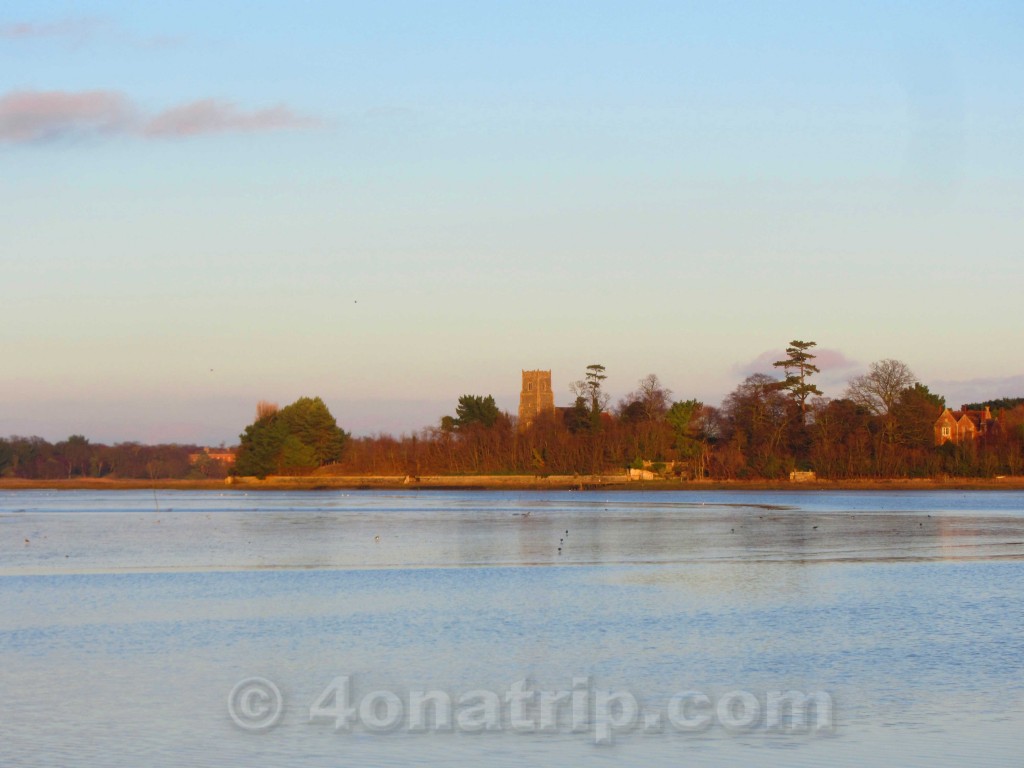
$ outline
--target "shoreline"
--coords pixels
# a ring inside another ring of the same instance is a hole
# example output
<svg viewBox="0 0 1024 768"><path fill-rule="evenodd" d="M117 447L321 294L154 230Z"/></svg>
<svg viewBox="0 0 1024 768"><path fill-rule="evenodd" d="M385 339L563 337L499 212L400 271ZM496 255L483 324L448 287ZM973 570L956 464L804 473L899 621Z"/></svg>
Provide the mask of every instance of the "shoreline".
<svg viewBox="0 0 1024 768"><path fill-rule="evenodd" d="M1024 476L984 478L879 479L796 482L785 480L682 481L668 480L629 480L621 475L502 476L490 475L424 476L417 478L402 476L270 476L262 481L256 478L228 478L224 480L155 480L100 478L79 478L52 480L0 478L0 491L23 490L201 490L237 491L343 490L465 490L484 491L507 490L556 490L641 492L664 491L779 491L802 492L825 491L973 491L1024 490Z"/></svg>

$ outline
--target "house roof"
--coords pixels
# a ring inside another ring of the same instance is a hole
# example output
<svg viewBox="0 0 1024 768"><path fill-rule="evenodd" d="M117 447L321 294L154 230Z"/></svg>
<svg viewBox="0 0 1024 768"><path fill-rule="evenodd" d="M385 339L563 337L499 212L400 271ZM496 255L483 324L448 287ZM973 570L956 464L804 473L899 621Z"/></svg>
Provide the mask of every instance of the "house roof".
<svg viewBox="0 0 1024 768"><path fill-rule="evenodd" d="M944 421L955 423L961 425L970 424L973 429L981 429L989 422L994 421L990 409L986 407L984 410L972 409L963 406L961 409L954 411L947 407L943 411L937 420L937 423Z"/></svg>

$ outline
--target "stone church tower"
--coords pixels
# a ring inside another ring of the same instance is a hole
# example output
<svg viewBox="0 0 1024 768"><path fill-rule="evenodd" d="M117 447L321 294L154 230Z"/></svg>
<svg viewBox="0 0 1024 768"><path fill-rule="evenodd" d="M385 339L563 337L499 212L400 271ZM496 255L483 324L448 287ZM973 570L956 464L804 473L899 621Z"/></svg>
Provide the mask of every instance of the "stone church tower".
<svg viewBox="0 0 1024 768"><path fill-rule="evenodd" d="M555 410L553 393L551 385L551 371L534 370L528 371L523 370L522 375L522 385L518 415L520 429L529 426L537 416L546 413L553 414Z"/></svg>

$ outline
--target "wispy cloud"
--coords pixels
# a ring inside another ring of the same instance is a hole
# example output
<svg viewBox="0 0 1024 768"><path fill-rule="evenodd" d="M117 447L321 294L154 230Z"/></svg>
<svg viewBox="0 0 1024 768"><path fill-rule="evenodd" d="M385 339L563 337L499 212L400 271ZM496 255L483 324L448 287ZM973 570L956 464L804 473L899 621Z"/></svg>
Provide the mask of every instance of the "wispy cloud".
<svg viewBox="0 0 1024 768"><path fill-rule="evenodd" d="M17 43L52 42L78 47L97 42L118 44L150 49L168 48L180 46L184 41L182 37L164 34L141 36L125 29L107 19L95 17L68 18L47 22L38 22L28 21L0 24L0 41L8 41Z"/></svg>
<svg viewBox="0 0 1024 768"><path fill-rule="evenodd" d="M204 99L170 108L158 114L148 121L143 128L143 133L148 136L161 137L184 137L210 133L270 131L293 128L310 127L318 122L313 119L297 115L282 104L271 108L249 111L241 110L232 103L210 99Z"/></svg>
<svg viewBox="0 0 1024 768"><path fill-rule="evenodd" d="M94 35L107 24L104 20L96 18L69 18L51 22L23 22L0 24L0 39L12 40L55 39L63 39L75 42L82 42Z"/></svg>
<svg viewBox="0 0 1024 768"><path fill-rule="evenodd" d="M136 122L135 108L125 96L117 92L97 90L73 93L58 91L15 91L0 97L0 142L19 144L41 142L73 138L79 139L128 132Z"/></svg>
<svg viewBox="0 0 1024 768"><path fill-rule="evenodd" d="M230 102L204 99L172 107L148 117L125 93L98 90L80 92L52 91L14 91L0 97L0 143L29 144L63 140L80 140L119 135L153 138L193 137L207 134L264 132L315 126L319 121L295 113L284 105L247 111Z"/></svg>

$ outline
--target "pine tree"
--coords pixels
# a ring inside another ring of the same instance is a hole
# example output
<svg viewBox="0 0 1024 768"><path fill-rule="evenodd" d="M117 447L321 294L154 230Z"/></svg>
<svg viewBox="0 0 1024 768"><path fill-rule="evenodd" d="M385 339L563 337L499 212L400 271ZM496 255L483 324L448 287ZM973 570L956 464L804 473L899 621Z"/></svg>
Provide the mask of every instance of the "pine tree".
<svg viewBox="0 0 1024 768"><path fill-rule="evenodd" d="M816 346L816 342L810 341L793 340L786 350L787 358L773 363L773 367L780 367L784 369L786 376L785 380L780 383L779 388L789 390L794 400L800 404L802 422L806 422L806 401L810 395L823 395L817 386L808 382L806 378L821 371L811 362L816 356L807 351L812 347Z"/></svg>

